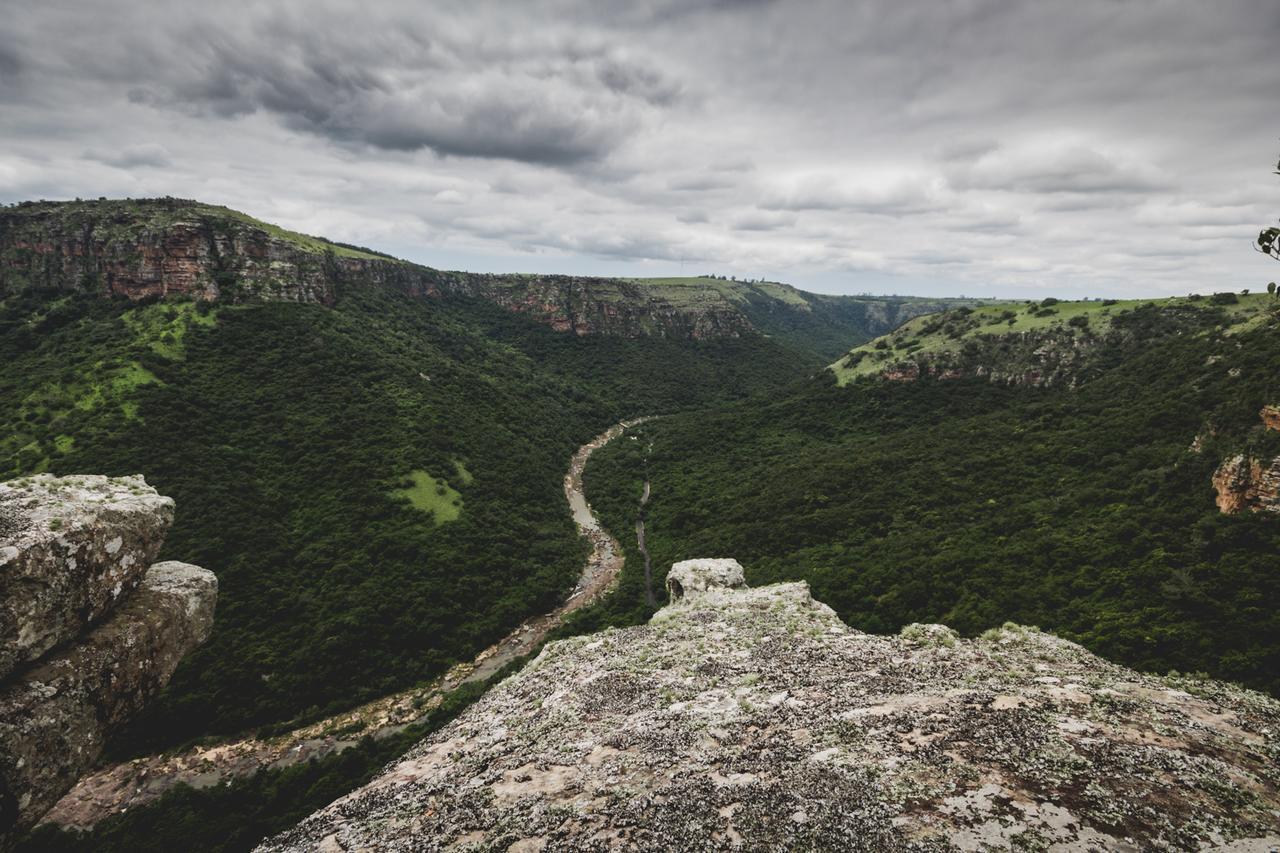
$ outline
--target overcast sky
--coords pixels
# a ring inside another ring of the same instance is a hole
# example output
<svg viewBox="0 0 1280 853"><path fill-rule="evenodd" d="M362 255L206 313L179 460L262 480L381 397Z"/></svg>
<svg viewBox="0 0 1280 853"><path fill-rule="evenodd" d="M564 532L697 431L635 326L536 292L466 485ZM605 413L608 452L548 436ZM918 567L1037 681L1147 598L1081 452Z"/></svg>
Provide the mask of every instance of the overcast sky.
<svg viewBox="0 0 1280 853"><path fill-rule="evenodd" d="M506 2L154 2L3 0L0 33L0 200L176 195L224 204L294 229L386 250L433 266L496 271L555 271L617 275L720 274L778 279L820 291L1027 295L1140 295L1264 287L1280 267L1250 249L1257 232L1280 216L1280 28L1278 0L938 0L825 3L561 0Z"/></svg>

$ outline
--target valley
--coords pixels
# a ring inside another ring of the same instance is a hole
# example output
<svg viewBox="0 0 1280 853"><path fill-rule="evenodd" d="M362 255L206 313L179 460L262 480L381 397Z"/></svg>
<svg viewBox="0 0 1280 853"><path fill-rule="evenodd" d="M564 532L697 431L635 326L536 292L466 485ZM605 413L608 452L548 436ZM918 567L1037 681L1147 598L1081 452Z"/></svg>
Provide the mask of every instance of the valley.
<svg viewBox="0 0 1280 853"><path fill-rule="evenodd" d="M183 554L217 571L223 589L213 636L178 668L171 683L20 850L245 849L373 778L381 767L464 712L551 640L647 623L665 602L663 583L669 565L702 554L735 554L753 585L802 580L853 629L889 635L914 622L943 622L972 637L1012 621L1040 626L1139 671L1226 679L1276 693L1280 628L1267 602L1280 599L1272 472L1280 441L1265 413L1278 403L1275 303L1265 294L1126 301L999 301L820 296L771 282L448 273L273 227L229 210L175 200L9 208L0 246L0 356L17 368L0 376L0 463L10 476L39 472L142 473L178 506L163 554Z"/></svg>
<svg viewBox="0 0 1280 853"><path fill-rule="evenodd" d="M463 685L487 683L495 675L533 654L569 614L595 603L611 590L623 565L622 549L591 511L582 489L581 475L592 454L646 420L642 418L617 424L575 451L564 479L564 495L580 534L592 547L571 594L551 612L526 620L505 637L429 684L382 698L355 709L270 738L246 737L188 751L141 758L103 768L85 777L46 815L41 823L82 831L92 829L99 821L155 801L180 784L198 790L226 784L231 780L326 758L357 746L361 738L382 740L428 722L433 711Z"/></svg>

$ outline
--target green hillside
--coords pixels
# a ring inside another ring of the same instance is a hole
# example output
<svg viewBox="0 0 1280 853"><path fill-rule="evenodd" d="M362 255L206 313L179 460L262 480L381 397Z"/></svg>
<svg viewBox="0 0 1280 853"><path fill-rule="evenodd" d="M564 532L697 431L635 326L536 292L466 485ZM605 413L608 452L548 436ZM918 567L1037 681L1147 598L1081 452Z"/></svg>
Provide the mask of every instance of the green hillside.
<svg viewBox="0 0 1280 853"><path fill-rule="evenodd" d="M656 567L696 556L733 556L744 562L750 584L802 578L853 627L887 633L911 622L941 622L973 635L1009 621L1035 625L1081 642L1105 657L1148 670L1202 672L1280 694L1280 528L1273 513L1220 514L1210 479L1220 461L1246 448L1267 459L1280 454L1280 433L1262 431L1259 408L1280 399L1280 320L1264 296L1216 306L1210 298L1153 305L1063 304L1050 323L1087 314L1092 325L1115 324L1090 355L1088 378L1075 387L1010 386L978 379L838 382L829 372L789 392L645 424L637 442L607 447L592 460L585 477L589 497L615 529L629 530L635 516L634 497L647 471L653 488L647 511L649 549ZM593 617L601 623L641 620L647 613L633 558L621 599ZM920 318L902 336L949 346L946 330L923 331L939 318ZM946 322L980 318L968 336L989 334L983 319L1006 309L986 306ZM993 338L973 352L998 356L1007 338Z"/></svg>
<svg viewBox="0 0 1280 853"><path fill-rule="evenodd" d="M761 337L702 342L565 336L479 299L425 300L367 286L353 289L334 308L280 303L229 305L176 301L139 303L27 291L0 304L0 479L35 472L141 473L179 507L163 556L206 565L220 576L221 593L214 637L182 666L168 690L119 749L161 748L195 737L315 717L433 676L482 648L532 613L548 610L574 582L584 556L561 494L561 477L575 447L621 417L700 406L783 385L811 370L810 361Z"/></svg>
<svg viewBox="0 0 1280 853"><path fill-rule="evenodd" d="M982 304L980 300L899 296L838 296L810 293L780 282L727 280L709 276L628 279L679 305L692 306L726 303L745 315L755 329L785 345L827 361L848 350L851 343L860 343L890 331L911 318L956 307Z"/></svg>
<svg viewBox="0 0 1280 853"><path fill-rule="evenodd" d="M1113 328L1115 319L1146 305L1174 311L1222 311L1235 332L1258 325L1275 302L1267 293L1247 295L1223 293L1208 297L1198 296L1148 300L1123 300L996 302L969 305L910 319L890 333L857 346L830 366L840 385L860 376L874 376L895 363L923 360L952 363L969 349L981 352L984 358L990 344L1011 334L1060 332L1077 340L1104 338Z"/></svg>

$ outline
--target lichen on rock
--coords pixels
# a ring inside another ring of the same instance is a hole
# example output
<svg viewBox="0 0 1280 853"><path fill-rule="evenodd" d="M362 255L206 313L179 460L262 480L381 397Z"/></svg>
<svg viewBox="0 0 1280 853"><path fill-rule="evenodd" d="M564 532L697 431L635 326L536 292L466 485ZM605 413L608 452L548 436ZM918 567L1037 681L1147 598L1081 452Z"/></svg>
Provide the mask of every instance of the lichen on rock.
<svg viewBox="0 0 1280 853"><path fill-rule="evenodd" d="M210 634L217 591L216 577L202 568L174 561L153 563L173 516L173 501L156 493L140 476L113 478L94 475L59 477L41 475L0 484L0 701L0 850L11 838L11 831L31 825L56 802L99 755L109 733L133 715L167 683L180 660Z"/></svg>
<svg viewBox="0 0 1280 853"><path fill-rule="evenodd" d="M968 640L941 626L908 626L900 636L874 636L848 628L800 582L742 589L734 561L694 561L673 569L680 593L646 625L551 643L531 664L385 770L377 779L263 845L262 850L471 850L730 849L775 850L1187 849L1232 844L1238 849L1264 849L1280 841L1280 702L1222 683L1147 676L1103 661L1081 647L1031 628L1008 625Z"/></svg>
<svg viewBox="0 0 1280 853"><path fill-rule="evenodd" d="M58 477L42 474L0 484L0 678L77 634L106 613L122 597L135 587L155 558L173 518L173 499L159 495L140 476L112 478L96 475Z"/></svg>

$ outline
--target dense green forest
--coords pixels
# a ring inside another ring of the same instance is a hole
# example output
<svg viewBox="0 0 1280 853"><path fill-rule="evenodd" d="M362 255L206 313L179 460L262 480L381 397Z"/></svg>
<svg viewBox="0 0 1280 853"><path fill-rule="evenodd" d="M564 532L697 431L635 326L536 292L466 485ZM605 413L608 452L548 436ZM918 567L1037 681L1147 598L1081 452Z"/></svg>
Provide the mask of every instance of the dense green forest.
<svg viewBox="0 0 1280 853"><path fill-rule="evenodd" d="M113 748L115 755L170 746L189 739L311 719L433 676L491 642L529 614L551 608L578 574L584 553L565 506L560 483L573 448L621 417L707 404L778 386L813 369L809 358L759 337L707 342L567 336L483 302L412 299L375 288L353 288L336 308L278 303L236 306L173 302L140 304L26 291L0 302L0 420L0 477L39 471L137 473L177 501L177 516L162 556L205 565L219 575L221 592L213 638L182 665L165 694ZM422 511L434 501L448 512Z"/></svg>
<svg viewBox="0 0 1280 853"><path fill-rule="evenodd" d="M1280 453L1280 434L1260 431L1259 408L1280 399L1280 328L1274 317L1226 332L1226 311L1207 302L1199 311L1171 311L1155 305L1127 310L1111 321L1130 333L1090 361L1091 379L1076 389L1001 386L978 379L893 383L864 379L839 387L828 372L784 395L767 395L706 411L660 419L639 428L637 442L615 443L594 456L585 478L588 496L614 528L629 531L646 465L653 491L648 510L648 544L658 576L676 559L729 555L742 561L752 584L802 578L851 625L872 632L892 632L911 622L943 622L971 635L1010 620L1050 629L1116 661L1147 670L1201 672L1280 694L1280 524L1272 513L1220 515L1210 477L1223 458L1249 446L1260 455ZM644 618L643 587L633 558L621 594L601 620L625 621ZM1199 433L1205 441L1199 453L1189 447Z"/></svg>

